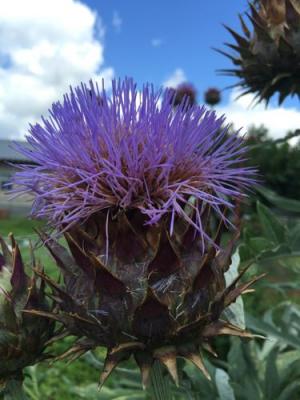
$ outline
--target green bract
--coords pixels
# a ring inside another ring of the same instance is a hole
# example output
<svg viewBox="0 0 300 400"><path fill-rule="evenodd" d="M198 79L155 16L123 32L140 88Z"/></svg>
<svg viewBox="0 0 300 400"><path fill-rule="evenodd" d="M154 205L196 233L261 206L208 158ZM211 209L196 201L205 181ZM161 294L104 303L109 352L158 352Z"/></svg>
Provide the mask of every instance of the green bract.
<svg viewBox="0 0 300 400"><path fill-rule="evenodd" d="M44 358L43 352L47 341L49 340L53 332L54 324L46 319L30 315L25 311L32 308L37 309L50 310L45 298L44 283L34 274L31 278L26 274L19 248L12 235L11 238L12 250L10 250L4 240L0 237L0 242L2 253L0 251L0 381L3 386L10 380L15 379L22 380L22 369L27 366L34 364ZM33 267L37 267L33 260Z"/></svg>

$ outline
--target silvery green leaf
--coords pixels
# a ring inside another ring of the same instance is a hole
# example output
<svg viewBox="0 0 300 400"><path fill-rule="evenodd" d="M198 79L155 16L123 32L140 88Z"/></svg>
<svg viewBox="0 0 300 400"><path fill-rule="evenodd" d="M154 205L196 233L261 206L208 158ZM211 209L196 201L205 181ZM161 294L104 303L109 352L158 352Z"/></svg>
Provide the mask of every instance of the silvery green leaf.
<svg viewBox="0 0 300 400"><path fill-rule="evenodd" d="M217 389L220 400L236 400L235 397L234 392L230 384L229 379L229 375L223 370L219 368L216 369L215 380Z"/></svg>
<svg viewBox="0 0 300 400"><path fill-rule="evenodd" d="M246 326L245 323L245 319L244 306L243 301L241 296L239 296L236 301L224 310L223 315L230 323L244 330ZM239 274L238 268L240 263L240 258L238 248L233 255L231 264L228 270L225 275L226 286L229 286L232 282Z"/></svg>

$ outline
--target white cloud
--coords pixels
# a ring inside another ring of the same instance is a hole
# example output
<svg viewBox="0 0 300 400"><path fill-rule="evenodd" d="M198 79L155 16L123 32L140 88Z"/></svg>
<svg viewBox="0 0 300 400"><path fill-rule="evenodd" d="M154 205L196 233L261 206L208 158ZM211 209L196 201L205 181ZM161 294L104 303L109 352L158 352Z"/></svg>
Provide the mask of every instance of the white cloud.
<svg viewBox="0 0 300 400"><path fill-rule="evenodd" d="M232 121L237 129L238 128L242 127L245 132L249 126L253 125L258 126L263 125L268 129L273 138L279 138L285 136L288 131L292 131L300 128L300 112L295 108L289 108L281 106L269 106L266 109L263 104L259 104L253 107L253 100L254 96L250 94L244 96L238 99L236 99L239 93L234 90L231 94L229 103L227 105L216 107L217 112L226 114L228 121Z"/></svg>
<svg viewBox="0 0 300 400"><path fill-rule="evenodd" d="M176 87L180 84L188 80L187 79L187 78L184 71L180 68L178 68L164 81L163 86L166 87L171 87L175 88Z"/></svg>
<svg viewBox="0 0 300 400"><path fill-rule="evenodd" d="M110 80L113 75L112 67L103 69L104 60L102 38L104 30L100 17L84 4L74 0L27 0L23 2L19 0L0 0L0 137L20 138L27 132L29 122L35 122L44 114L54 101L60 98L70 85L75 85L90 78L99 79L103 77ZM1 59L6 61L1 65Z"/></svg>
<svg viewBox="0 0 300 400"><path fill-rule="evenodd" d="M116 11L114 11L113 15L112 24L114 28L117 33L121 32L123 21L118 12Z"/></svg>
<svg viewBox="0 0 300 400"><path fill-rule="evenodd" d="M163 40L160 38L155 38L151 39L151 45L154 47L159 47L163 44Z"/></svg>

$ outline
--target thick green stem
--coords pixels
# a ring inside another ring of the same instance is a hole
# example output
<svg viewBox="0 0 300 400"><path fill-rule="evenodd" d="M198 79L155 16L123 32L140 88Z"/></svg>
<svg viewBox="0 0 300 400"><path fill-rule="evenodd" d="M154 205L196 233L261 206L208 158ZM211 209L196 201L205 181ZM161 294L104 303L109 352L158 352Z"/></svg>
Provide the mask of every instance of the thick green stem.
<svg viewBox="0 0 300 400"><path fill-rule="evenodd" d="M172 400L172 396L171 394L169 382L169 379L166 375L164 378L161 364L157 361L155 361L151 371L151 386L153 398L153 400Z"/></svg>
<svg viewBox="0 0 300 400"><path fill-rule="evenodd" d="M0 393L0 399L3 400L28 400L28 399L23 389L23 378L21 377L16 377L7 381L4 388L3 389Z"/></svg>

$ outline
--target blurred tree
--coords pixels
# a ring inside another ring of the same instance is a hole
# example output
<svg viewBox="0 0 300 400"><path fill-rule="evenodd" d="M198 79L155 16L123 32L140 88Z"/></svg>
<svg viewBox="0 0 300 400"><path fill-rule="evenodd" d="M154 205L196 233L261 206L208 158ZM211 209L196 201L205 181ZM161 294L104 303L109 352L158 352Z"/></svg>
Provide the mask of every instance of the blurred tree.
<svg viewBox="0 0 300 400"><path fill-rule="evenodd" d="M288 140L294 134L290 132L283 139L275 140L269 137L268 130L263 126L258 127L252 126L248 132L247 141L252 146L249 156L251 165L257 166L262 177L265 185L279 194L288 197L296 199L300 199L300 182L299 178L300 174L300 145L299 141L296 145L291 145Z"/></svg>

